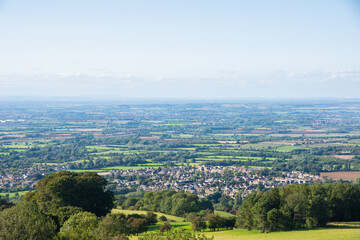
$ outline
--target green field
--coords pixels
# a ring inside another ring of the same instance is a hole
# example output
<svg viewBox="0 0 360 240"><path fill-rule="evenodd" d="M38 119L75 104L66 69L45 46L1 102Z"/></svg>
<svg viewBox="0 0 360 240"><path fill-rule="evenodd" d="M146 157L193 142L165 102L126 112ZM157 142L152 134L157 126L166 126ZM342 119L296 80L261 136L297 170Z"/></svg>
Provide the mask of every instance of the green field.
<svg viewBox="0 0 360 240"><path fill-rule="evenodd" d="M329 227L319 229L309 230L286 231L280 232L262 233L259 231L249 231L240 229L219 231L211 232L207 230L203 233L207 236L214 236L214 240L339 240L337 239L346 240L360 240L360 222L344 222L342 223L333 223L329 224ZM191 229L191 222L184 222L185 218L170 215L161 213L155 212L159 216L157 217L164 216L169 220L171 225L175 228ZM129 214L146 214L147 211L133 210L127 210L113 209L112 212L114 214L118 213ZM149 227L148 231L153 231L158 230L163 223L159 221L157 224ZM216 211L214 212L224 217L234 216L226 212ZM138 239L138 236L132 236L132 240Z"/></svg>
<svg viewBox="0 0 360 240"><path fill-rule="evenodd" d="M8 194L9 194L9 197L12 198L14 197L16 193L20 196L22 196L28 192L30 191L17 191L19 192L5 193L0 193L0 196L4 197L5 196Z"/></svg>
<svg viewBox="0 0 360 240"><path fill-rule="evenodd" d="M231 217L236 216L232 214L224 211L216 211L215 209L214 213L217 214L218 214L222 217Z"/></svg>
<svg viewBox="0 0 360 240"><path fill-rule="evenodd" d="M328 228L316 230L291 231L285 232L280 232L262 233L254 231L239 230L239 229L227 231L209 232L204 233L207 236L214 236L214 240L341 240L360 240L360 227L356 228L346 227L346 226L342 228Z"/></svg>
<svg viewBox="0 0 360 240"><path fill-rule="evenodd" d="M148 211L134 210L129 210L113 209L112 212L113 214L122 213L127 215L130 214L146 214L147 212ZM153 212L159 216L157 217L165 216L169 221L180 222L184 222L185 220L185 218L174 216L162 213L155 212Z"/></svg>

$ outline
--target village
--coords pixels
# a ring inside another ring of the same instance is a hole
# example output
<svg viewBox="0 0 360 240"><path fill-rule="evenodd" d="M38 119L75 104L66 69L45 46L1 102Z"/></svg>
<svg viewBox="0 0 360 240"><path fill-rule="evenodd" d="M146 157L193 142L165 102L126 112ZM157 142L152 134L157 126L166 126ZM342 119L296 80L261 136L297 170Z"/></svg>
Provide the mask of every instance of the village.
<svg viewBox="0 0 360 240"><path fill-rule="evenodd" d="M168 189L185 191L196 194L201 198L219 191L233 199L240 190L245 197L251 191L260 187L265 189L292 184L301 184L317 182L324 182L323 178L319 176L304 173L296 171L288 172L283 172L277 177L265 174L268 172L257 168L248 168L232 166L231 167L194 165L195 166L180 166L138 169L118 170L112 170L108 173L111 177L110 183L115 184L117 190L128 188L141 190L146 192L151 191L158 191Z"/></svg>
<svg viewBox="0 0 360 240"><path fill-rule="evenodd" d="M151 168L116 170L112 170L98 173L107 178L109 185L115 186L114 190L129 189L134 189L145 192L169 189L180 191L180 190L196 194L200 197L205 197L219 191L233 199L240 190L245 197L250 192L258 188L265 189L292 184L301 184L317 182L323 182L325 178L315 175L313 175L297 171L277 173L277 177L265 170L253 167L248 168L235 166L226 167L219 166L192 165L194 166L178 166ZM3 174L0 175L0 188L9 192L18 191L34 190L36 186L36 181L48 174L49 168L33 167L24 170L23 175ZM67 166L52 166L51 172L63 170L67 170Z"/></svg>

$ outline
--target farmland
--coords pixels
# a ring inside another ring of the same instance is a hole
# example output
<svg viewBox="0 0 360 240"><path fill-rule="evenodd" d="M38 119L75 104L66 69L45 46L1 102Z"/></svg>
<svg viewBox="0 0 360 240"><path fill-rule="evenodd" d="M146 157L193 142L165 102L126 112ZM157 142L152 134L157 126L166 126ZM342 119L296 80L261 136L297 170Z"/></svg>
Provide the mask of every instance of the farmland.
<svg viewBox="0 0 360 240"><path fill-rule="evenodd" d="M36 183L47 175L66 170L72 172L66 174L83 174L87 172L96 172L106 180L106 190L114 193L114 204L118 207L112 210L112 214L145 214L145 210L156 209L158 215L166 217L175 229L191 229L190 210L185 214L187 207L185 195L195 203L188 206L203 206L207 208L194 211L204 219L214 213L232 225L248 197L257 192L260 196L282 187L312 187L313 191L337 180L359 183L360 161L360 102L354 101L309 103L294 102L286 103L247 102L243 104L225 103L129 104L109 103L66 103L56 102L38 104L34 103L20 104L14 103L0 104L0 195L7 201L18 203L27 192L36 190ZM256 226L251 226L251 232L240 229L226 230L222 227L217 231L206 229L203 234L220 239L298 239L328 239L332 238L355 239L360 234L357 223L338 223L322 228L308 230L261 233ZM297 200L310 205L333 206L341 200L344 206L356 206L345 201L358 201L348 197L332 200L328 197L313 200L310 195L298 198L296 192L278 202L287 206L263 210L267 212L289 215L292 208L297 209ZM280 230L306 229L308 225L313 228L317 222L310 210L318 208L309 206L304 218L293 226L277 225ZM337 188L339 195L354 193L348 185ZM160 222L148 227L149 232L159 230L164 223ZM331 221L353 220L351 212L344 218L332 218ZM159 204L151 205L154 200L144 201L158 194L165 194L156 198ZM329 208L325 210L329 217L335 210ZM293 217L286 222L296 222ZM178 199L170 200L174 194ZM320 201L331 201L327 205ZM256 207L265 206L255 203Z"/></svg>
<svg viewBox="0 0 360 240"><path fill-rule="evenodd" d="M245 101L241 103L184 103L124 104L111 102L101 103L85 102L73 103L55 102L41 103L31 102L24 104L13 102L0 103L0 151L1 173L0 190L4 193L32 190L37 179L53 172L62 170L79 171L97 171L109 176L122 171L164 167L201 166L241 167L256 170L265 170L269 178L281 177L288 172L295 171L316 175L325 172L350 171L354 174L360 170L360 147L360 103L356 101L344 101L337 102L331 101L309 102L257 102Z"/></svg>

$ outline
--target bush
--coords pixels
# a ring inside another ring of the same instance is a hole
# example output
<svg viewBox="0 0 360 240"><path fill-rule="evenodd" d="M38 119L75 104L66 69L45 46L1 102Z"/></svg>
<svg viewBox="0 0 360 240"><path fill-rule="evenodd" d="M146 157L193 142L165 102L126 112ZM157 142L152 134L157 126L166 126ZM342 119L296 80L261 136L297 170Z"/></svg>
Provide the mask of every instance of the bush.
<svg viewBox="0 0 360 240"><path fill-rule="evenodd" d="M191 217L190 222L191 220L192 226L192 230L197 231L201 231L206 229L207 228L207 224L205 220L202 217L198 216L194 216L196 217Z"/></svg>
<svg viewBox="0 0 360 240"><path fill-rule="evenodd" d="M172 226L173 225L171 225L167 222L163 222L165 223L161 226L160 227L160 232L169 231L171 230Z"/></svg>
<svg viewBox="0 0 360 240"><path fill-rule="evenodd" d="M146 220L147 218L148 225L152 225L156 224L158 220L157 219L157 215L152 212L147 212L145 216Z"/></svg>

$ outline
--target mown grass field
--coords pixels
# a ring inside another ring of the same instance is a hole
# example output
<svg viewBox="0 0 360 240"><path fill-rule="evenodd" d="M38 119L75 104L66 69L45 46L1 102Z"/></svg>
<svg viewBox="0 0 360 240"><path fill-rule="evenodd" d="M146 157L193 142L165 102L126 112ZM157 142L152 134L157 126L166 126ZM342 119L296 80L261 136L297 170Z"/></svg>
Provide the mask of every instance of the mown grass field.
<svg viewBox="0 0 360 240"><path fill-rule="evenodd" d="M288 231L280 232L262 233L258 231L249 231L240 229L220 231L211 232L207 231L202 233L208 237L213 236L215 240L360 240L360 226L349 226L348 224L344 224L341 226L336 227L332 226L326 228L320 229L308 230ZM191 229L191 223L187 222L169 222L175 228L180 228ZM149 227L149 231L153 231L158 229L162 224L161 222ZM130 238L134 240L138 239L137 235Z"/></svg>
<svg viewBox="0 0 360 240"><path fill-rule="evenodd" d="M255 231L249 231L237 229L228 231L208 232L203 233L207 236L214 236L214 240L360 240L360 227L356 228L353 228L345 226L344 227L320 229L299 231L274 232L268 233L262 233Z"/></svg>

